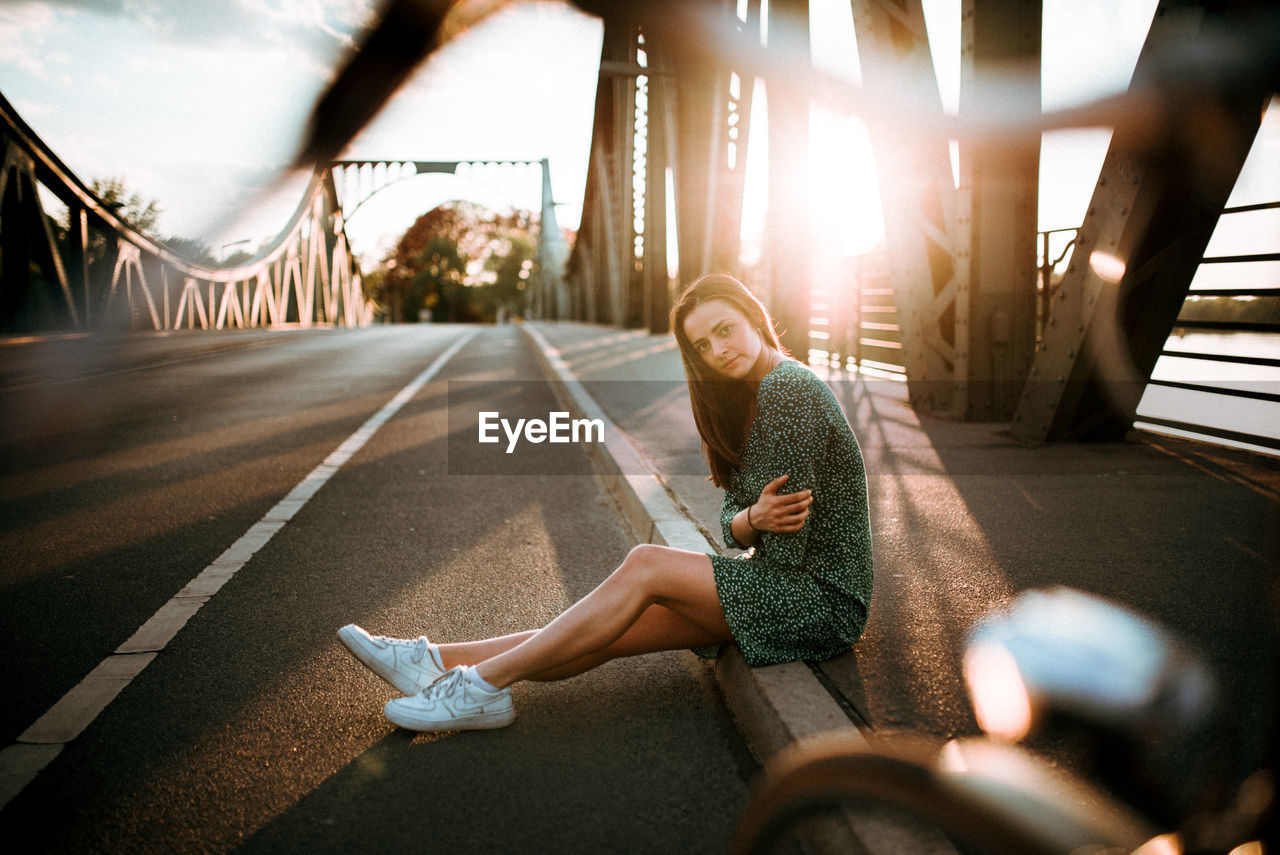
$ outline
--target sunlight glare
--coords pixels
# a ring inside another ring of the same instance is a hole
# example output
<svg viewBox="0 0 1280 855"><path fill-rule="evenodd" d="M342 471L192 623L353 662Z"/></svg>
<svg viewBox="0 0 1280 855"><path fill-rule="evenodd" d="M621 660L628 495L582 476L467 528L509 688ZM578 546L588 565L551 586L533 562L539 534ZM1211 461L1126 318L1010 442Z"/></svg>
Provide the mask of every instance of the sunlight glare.
<svg viewBox="0 0 1280 855"><path fill-rule="evenodd" d="M824 250L835 250L837 254L847 257L867 254L884 237L884 225L874 159L868 134L863 122L855 117L844 117L816 106L811 115L810 166L810 208L815 239Z"/></svg>
<svg viewBox="0 0 1280 855"><path fill-rule="evenodd" d="M973 704L975 716L982 730L992 736L1011 741L1019 741L1029 732L1033 717L1031 702L1015 660L1006 648L995 643L983 642L971 645L964 653L963 671Z"/></svg>
<svg viewBox="0 0 1280 855"><path fill-rule="evenodd" d="M1125 261L1116 256L1101 250L1095 250L1090 254L1089 263L1091 270L1103 281L1113 284L1117 284L1123 279L1126 269Z"/></svg>

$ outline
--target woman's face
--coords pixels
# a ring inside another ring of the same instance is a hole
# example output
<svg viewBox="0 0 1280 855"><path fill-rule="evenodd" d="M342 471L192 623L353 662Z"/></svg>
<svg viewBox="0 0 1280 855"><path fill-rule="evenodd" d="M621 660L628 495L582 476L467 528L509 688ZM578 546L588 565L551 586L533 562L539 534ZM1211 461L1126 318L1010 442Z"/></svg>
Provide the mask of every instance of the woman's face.
<svg viewBox="0 0 1280 855"><path fill-rule="evenodd" d="M724 377L732 379L743 379L752 371L760 357L763 346L762 337L746 316L731 302L721 299L712 299L698 305L688 313L683 325L685 334L695 350L712 370Z"/></svg>

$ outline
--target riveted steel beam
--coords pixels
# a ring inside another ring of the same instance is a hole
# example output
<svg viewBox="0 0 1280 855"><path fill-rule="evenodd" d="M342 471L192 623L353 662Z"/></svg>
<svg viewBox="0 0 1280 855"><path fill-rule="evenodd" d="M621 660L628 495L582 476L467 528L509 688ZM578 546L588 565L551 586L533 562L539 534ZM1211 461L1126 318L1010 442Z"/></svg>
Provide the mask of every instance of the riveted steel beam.
<svg viewBox="0 0 1280 855"><path fill-rule="evenodd" d="M770 306L779 323L782 342L798 360L807 361L809 346L812 255L808 187L810 105L809 98L785 95L776 88L766 89L768 107L769 193L765 254L768 261ZM798 67L810 67L809 0L771 0L768 13L769 43Z"/></svg>
<svg viewBox="0 0 1280 855"><path fill-rule="evenodd" d="M969 250L970 214L954 183L946 144L938 141L922 144L914 138L911 127L880 120L868 126L879 174L887 246L897 302L903 356L912 404L925 411L953 412L957 376L956 295L966 290L970 273ZM854 0L852 7L865 89L891 86L912 93L920 104L931 104L940 116L942 111L920 0Z"/></svg>
<svg viewBox="0 0 1280 855"><path fill-rule="evenodd" d="M592 135L582 219L569 264L571 283L577 293L573 301L581 306L586 321L620 324L626 323L632 252L631 227L633 216L630 180L633 170L636 79L629 75L601 73L597 86ZM637 66L639 26L627 9L615 6L605 13L600 67Z"/></svg>
<svg viewBox="0 0 1280 855"><path fill-rule="evenodd" d="M0 329L15 330L41 329L49 326L78 327L81 322L58 245L38 195L35 162L12 137L0 136L0 221L4 228L0 235ZM33 267L40 273L33 277Z"/></svg>
<svg viewBox="0 0 1280 855"><path fill-rule="evenodd" d="M588 181L582 221L569 264L575 306L592 320L666 332L672 285L667 268L668 232L676 233L679 263L677 282L684 284L711 270L737 270L747 135L745 124L752 77L734 74L722 52L672 30L667 15L671 8L647 5L606 4L597 9L605 26ZM737 4L726 0L701 0L696 4L703 19L721 21L731 28L760 26L760 0L749 0L746 23L736 17ZM675 209L675 222L668 223L668 208ZM670 173L672 197L666 184Z"/></svg>
<svg viewBox="0 0 1280 855"><path fill-rule="evenodd" d="M1051 302L1047 324L1011 425L1012 436L1031 442L1079 439L1116 440L1130 430L1141 394L1175 321L1206 246L1255 137L1269 87L1267 81L1246 76L1217 81L1193 79L1174 44L1186 49L1188 33L1209 32L1231 20L1232 5L1185 2L1165 2L1159 7L1136 66L1130 92L1144 95L1145 109L1165 114L1160 136L1121 128L1114 134L1067 271Z"/></svg>
<svg viewBox="0 0 1280 855"><path fill-rule="evenodd" d="M642 271L645 325L651 333L660 334L669 331L669 313L672 300L668 263L668 220L667 171L673 164L673 153L676 149L674 108L676 95L674 79L668 71L669 62L661 45L647 42L648 67L654 72L648 80L644 231Z"/></svg>
<svg viewBox="0 0 1280 855"><path fill-rule="evenodd" d="M659 79L669 92L674 90L675 107L665 128L673 167L680 284L684 285L709 272L740 272L740 230L747 144L747 121L754 77L735 70L727 56L709 46L674 37L670 30L657 29L661 56L668 59L674 72L674 80ZM726 0L704 0L699 4L702 20L721 22L724 27L760 37L761 17L759 0L748 1L745 21L737 17L737 4Z"/></svg>
<svg viewBox="0 0 1280 855"><path fill-rule="evenodd" d="M904 362L914 406L962 419L1007 419L1012 413L1034 349L1038 148L1032 142L1013 147L990 141L962 146L959 188L953 181L947 147L939 141L917 143L909 126L899 127L881 117L870 128L880 174L886 236L897 295ZM962 111L988 108L998 91L1001 109L1032 114L1039 111L1039 87L1024 85L1015 90L995 86L1001 73L1016 65L1038 67L1041 21L1039 0L965 0L962 11ZM865 86L910 92L917 104L932 104L942 114L920 1L856 0L853 5Z"/></svg>
<svg viewBox="0 0 1280 855"><path fill-rule="evenodd" d="M960 185L969 213L969 276L959 281L955 300L956 380L952 414L966 420L1008 420L1013 414L1032 359L1036 338L1036 309L1039 142L990 140L960 146ZM971 111L990 113L1000 110L1034 116L1040 109L1039 74L1032 73L1040 67L1042 17L1040 0L965 0L962 5L961 114ZM1020 71L1017 85L1007 85L1006 78L1010 71Z"/></svg>

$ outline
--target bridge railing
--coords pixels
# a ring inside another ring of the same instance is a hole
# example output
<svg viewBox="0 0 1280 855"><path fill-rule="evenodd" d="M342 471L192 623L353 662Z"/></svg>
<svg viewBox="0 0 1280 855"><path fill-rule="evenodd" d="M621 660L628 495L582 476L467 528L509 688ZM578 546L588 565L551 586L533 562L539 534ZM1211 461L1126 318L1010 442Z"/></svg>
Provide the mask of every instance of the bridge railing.
<svg viewBox="0 0 1280 855"><path fill-rule="evenodd" d="M1135 426L1280 452L1280 326L1280 252L1204 256L1170 337L1165 343L1137 411ZM1061 269L1070 264L1078 228L1040 231L1040 324L1042 330ZM1280 210L1280 201L1224 208L1223 220L1255 212ZM1236 281L1274 283L1269 286L1233 286ZM1267 281L1263 265L1270 265L1273 271Z"/></svg>
<svg viewBox="0 0 1280 855"><path fill-rule="evenodd" d="M809 341L811 362L851 373L861 372L896 380L905 380L906 375L902 357L903 345L893 282L886 254L882 250L847 259L841 277L815 286L812 292Z"/></svg>
<svg viewBox="0 0 1280 855"><path fill-rule="evenodd" d="M1138 413L1138 425L1208 436L1214 439L1280 451L1280 251L1204 256L1178 319L1157 363ZM1280 201L1224 208L1218 228L1250 214L1280 210Z"/></svg>
<svg viewBox="0 0 1280 855"><path fill-rule="evenodd" d="M1280 252L1204 256L1171 337L1165 344L1138 411L1137 426L1280 452L1280 329ZM884 255L875 253L852 260L840 279L814 293L810 340L812 361L839 370L905 380L894 288ZM1043 330L1061 272L1071 263L1078 227L1039 231L1038 330ZM1280 209L1280 201L1224 208L1224 218ZM1232 281L1266 282L1270 285L1234 286Z"/></svg>
<svg viewBox="0 0 1280 855"><path fill-rule="evenodd" d="M372 321L373 305L364 297L358 264L348 245L333 178L327 169L317 170L291 220L267 247L247 262L224 268L195 262L133 226L96 196L51 150L0 95L0 291L0 331L100 328L149 329L255 327L326 324L363 325ZM41 187L66 206L67 222L58 224L44 210Z"/></svg>

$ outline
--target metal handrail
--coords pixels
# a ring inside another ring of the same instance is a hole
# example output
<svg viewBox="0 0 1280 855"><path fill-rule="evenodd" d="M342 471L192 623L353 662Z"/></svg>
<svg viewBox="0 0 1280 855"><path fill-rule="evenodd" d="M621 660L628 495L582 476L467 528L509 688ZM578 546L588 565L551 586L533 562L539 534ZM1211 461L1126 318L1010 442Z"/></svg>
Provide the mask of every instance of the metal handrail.
<svg viewBox="0 0 1280 855"><path fill-rule="evenodd" d="M374 309L362 292L359 267L347 244L344 221L328 167L316 167L301 199L285 227L251 259L228 267L192 260L123 219L84 184L0 95L0 133L6 170L0 181L2 186L12 170L17 180L34 182L56 196L68 208L68 228L81 246L68 251L76 258L78 282L72 288L63 249L45 222L40 238L52 256L53 275L61 288L67 319L76 328L94 323L90 306L124 301L131 326L135 317L160 330L184 325L214 327L288 323L295 308L301 322L368 324ZM92 285L85 254L89 230L107 237L114 257L109 276ZM3 223L6 229L30 229L33 218L16 217ZM171 312L170 296L178 288L176 314ZM291 285L298 304L292 306Z"/></svg>
<svg viewBox="0 0 1280 855"><path fill-rule="evenodd" d="M226 268L209 266L189 260L163 242L140 231L105 204L66 165L20 116L4 96L0 93L0 118L5 134L19 140L23 148L35 161L39 169L56 181L45 184L63 203L81 207L130 243L158 258L182 273L206 281L229 283L243 280L253 271L283 255L291 239L302 225L323 180L323 169L312 175L309 184L288 223L265 248L248 261Z"/></svg>
<svg viewBox="0 0 1280 855"><path fill-rule="evenodd" d="M1280 440L1231 429L1144 414L1136 418L1143 426L1164 427L1220 441L1243 443L1268 449L1280 450ZM1280 394L1228 385L1149 378L1148 385L1218 395L1228 398L1256 400L1272 404L1280 403ZM1261 321L1223 321L1179 318L1173 329L1188 332L1255 333L1280 333L1280 323ZM1160 356L1268 368L1280 368L1280 358L1245 354L1230 354L1162 348ZM1074 240L1068 243L1059 257L1049 262L1049 236L1054 233L1071 232L1079 229L1055 229L1038 233L1043 261L1040 267L1044 289L1041 296L1046 305L1052 294L1051 273L1074 250ZM1280 288L1243 287L1218 289L1195 288L1188 290L1186 297L1217 298L1248 297L1280 298ZM1280 261L1280 252L1261 252L1202 257L1203 264L1232 264ZM1280 201L1230 207L1223 209L1223 215L1280 209Z"/></svg>
<svg viewBox="0 0 1280 855"><path fill-rule="evenodd" d="M1169 388L1176 388L1231 396L1280 403L1280 394L1259 391L1228 386L1209 385L1178 381L1151 379L1148 383Z"/></svg>
<svg viewBox="0 0 1280 855"><path fill-rule="evenodd" d="M1186 320L1180 319L1175 322L1175 328L1231 332L1280 332L1280 324L1265 322L1221 321L1203 320Z"/></svg>
<svg viewBox="0 0 1280 855"><path fill-rule="evenodd" d="M1238 364L1246 364L1259 366L1280 367L1280 358L1232 355L1189 351L1177 351L1165 350L1162 355L1177 358L1186 358Z"/></svg>

